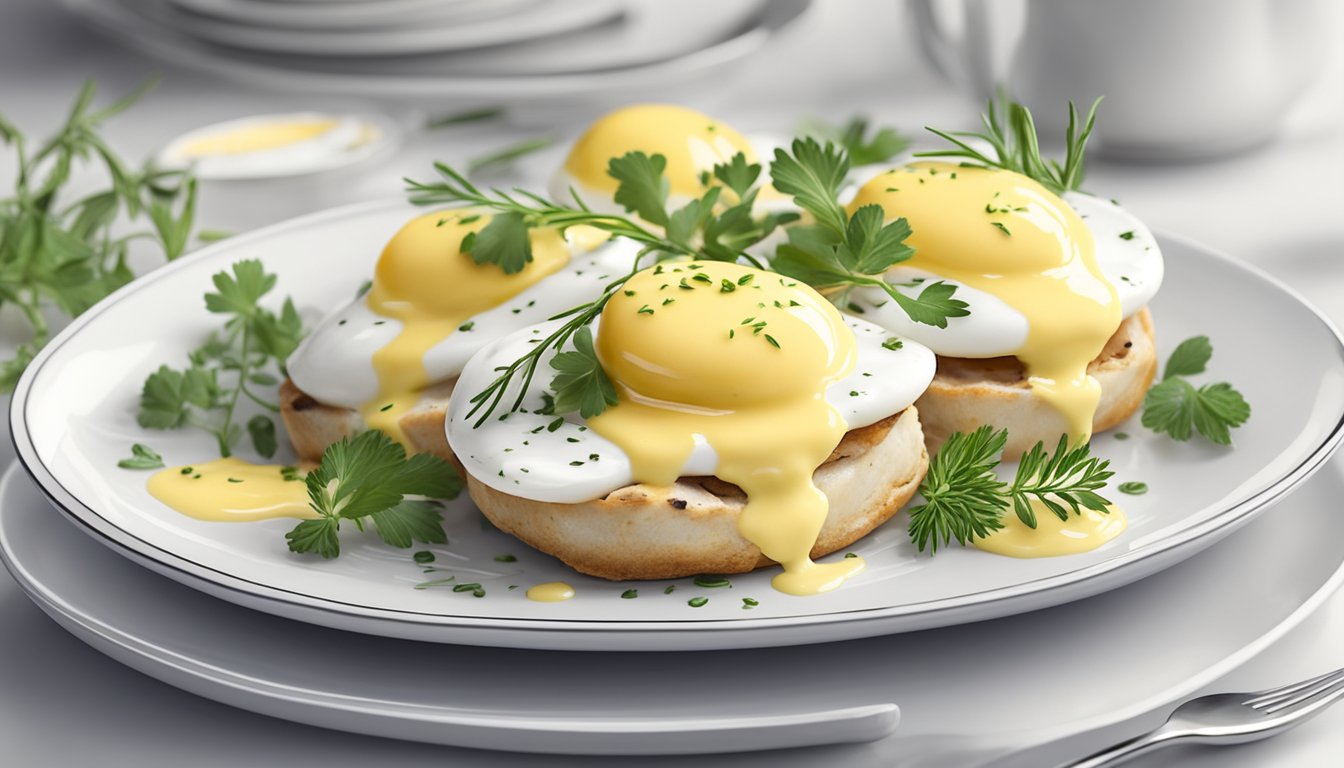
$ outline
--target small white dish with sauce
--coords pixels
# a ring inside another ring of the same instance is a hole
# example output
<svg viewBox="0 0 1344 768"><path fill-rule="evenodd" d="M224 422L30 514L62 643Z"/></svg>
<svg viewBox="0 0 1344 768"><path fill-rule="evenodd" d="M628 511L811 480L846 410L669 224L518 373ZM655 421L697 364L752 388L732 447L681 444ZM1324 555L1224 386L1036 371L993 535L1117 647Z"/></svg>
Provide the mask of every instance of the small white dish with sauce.
<svg viewBox="0 0 1344 768"><path fill-rule="evenodd" d="M1333 326L1286 288L1254 269L1180 240L1157 236L1169 263L1165 286L1151 307L1163 330L1158 353L1163 360L1182 338L1207 333L1216 350L1207 381L1234 381L1255 411L1231 450L1199 442L1177 444L1132 422L1094 441L1095 452L1111 460L1117 482L1146 482L1147 495L1108 494L1127 512L1128 530L1094 551L1061 557L1017 559L957 546L933 556L914 550L903 513L851 547L869 567L843 588L821 596L795 597L772 591L769 569L729 578L729 586L710 587L687 580L616 583L585 577L486 525L465 497L449 505L445 515L449 545L431 547L433 573L406 552L348 531L340 559L326 562L287 553L284 537L293 520L219 524L188 518L159 503L145 490L146 474L116 468L133 442L149 443L173 466L211 456L213 440L205 433L144 431L135 424L136 405L145 376L163 363L178 364L219 322L201 307L212 274L244 258L261 258L278 277L278 294L291 294L300 309L331 307L347 300L367 277L384 243L415 211L400 200L336 209L224 241L136 281L81 317L44 349L15 390L12 418L19 457L47 494L102 542L162 574L227 600L271 613L347 630L437 642L573 650L699 650L805 644L896 633L1020 613L1097 594L1171 566L1254 518L1310 475L1339 445L1344 414L1344 345ZM576 593L568 601L540 602L526 599L527 589L548 582L566 582ZM446 577L481 586L482 593L415 586ZM148 307L174 323L147 320Z"/></svg>
<svg viewBox="0 0 1344 768"><path fill-rule="evenodd" d="M156 157L157 164L169 168L190 167L197 178L207 181L226 180L251 180L298 176L352 166L389 151L401 142L402 131L396 122L386 115L299 112L249 116L197 128L171 141Z"/></svg>

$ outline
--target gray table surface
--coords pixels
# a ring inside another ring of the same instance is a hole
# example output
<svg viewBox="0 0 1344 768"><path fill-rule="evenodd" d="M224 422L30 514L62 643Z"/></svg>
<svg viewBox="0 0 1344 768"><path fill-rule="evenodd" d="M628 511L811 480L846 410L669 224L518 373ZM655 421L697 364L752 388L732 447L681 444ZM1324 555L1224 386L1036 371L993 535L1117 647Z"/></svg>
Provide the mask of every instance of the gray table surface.
<svg viewBox="0 0 1344 768"><path fill-rule="evenodd" d="M319 730L264 718L190 696L118 665L67 635L29 603L6 574L0 579L0 765L221 766L282 764L296 766L425 765L441 754L436 748ZM1092 165L1089 186L1119 199L1155 229L1184 236L1259 265L1292 285L1339 322L1344 320L1344 184L1344 47L1337 46L1315 85L1288 118L1280 141L1257 152L1217 162L1169 166ZM954 95L921 64L901 29L909 19L899 2L820 3L804 24L788 30L733 77L691 101L741 128L788 133L802 114L839 119L860 111L916 133L922 124L967 125L974 117L974 107ZM309 108L354 108L380 105L266 92L155 63L87 31L46 0L6 0L0 10L0 113L34 133L56 125L82 79L95 75L107 93L122 93L156 71L165 79L143 103L108 127L109 140L129 157L141 158L176 134L213 120L253 113ZM414 136L374 172L350 175L333 184L252 188L205 186L199 218L205 227L241 231L328 206L399 194L402 175L424 175L432 158L456 162L537 131L535 126L471 127ZM1155 754L1135 766L1282 766L1300 768L1340 764L1344 748L1344 706L1271 742L1229 749L1185 748ZM1243 690L1264 687L1344 664L1344 595L1339 595L1287 637L1210 689ZM542 760L473 752L458 763L543 765ZM823 757L809 753L767 757L771 765L816 764ZM583 111L541 117L564 134L568 120L583 119ZM402 113L451 111L451 103L394 107ZM7 185L14 172L12 157L0 150L0 181ZM764 764L754 758L707 758L696 764ZM554 153L531 161L538 170L555 161ZM817 42L850 39L850 45L817 46ZM8 461L8 445L0 449L0 467Z"/></svg>

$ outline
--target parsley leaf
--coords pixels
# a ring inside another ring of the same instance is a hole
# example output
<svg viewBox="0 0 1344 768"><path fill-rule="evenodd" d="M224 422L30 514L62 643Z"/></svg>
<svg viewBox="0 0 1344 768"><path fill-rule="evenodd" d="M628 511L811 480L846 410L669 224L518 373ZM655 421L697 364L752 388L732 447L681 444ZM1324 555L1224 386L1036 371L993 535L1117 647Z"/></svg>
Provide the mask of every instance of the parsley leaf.
<svg viewBox="0 0 1344 768"><path fill-rule="evenodd" d="M1163 380L1169 379L1175 376L1188 376L1203 373L1212 355L1212 346L1207 336L1196 336L1185 340L1178 345L1169 358L1163 374Z"/></svg>
<svg viewBox="0 0 1344 768"><path fill-rule="evenodd" d="M666 207L669 183L663 174L666 166L666 157L656 154L651 156L641 152L631 152L609 161L608 174L620 183L613 199L628 211L653 224L666 225L668 221Z"/></svg>
<svg viewBox="0 0 1344 768"><path fill-rule="evenodd" d="M743 153L739 152L732 157L728 163L716 165L713 170L713 176L721 182L740 199L746 196L757 183L762 170L759 164L749 163Z"/></svg>
<svg viewBox="0 0 1344 768"><path fill-rule="evenodd" d="M152 469L161 468L165 466L161 456L146 445L136 442L132 447L132 454L130 458L120 460L116 466L127 469Z"/></svg>
<svg viewBox="0 0 1344 768"><path fill-rule="evenodd" d="M844 152L833 144L820 145L814 138L794 140L791 154L777 148L771 172L775 187L788 194L817 221L817 225L793 226L787 230L788 242L778 246L770 268L831 294L832 300L844 306L849 288L864 286L880 288L915 322L946 328L947 319L969 315L966 302L953 298L955 286L938 281L926 284L917 297L905 295L881 276L894 265L912 258L915 250L904 243L912 231L904 218L885 223L885 211L878 205L863 206L850 217L836 200L849 164Z"/></svg>
<svg viewBox="0 0 1344 768"><path fill-rule="evenodd" d="M460 247L463 252L468 253L476 264L494 263L506 274L515 274L523 270L533 259L531 244L528 228L522 216L516 213L501 213L492 217L488 224L478 232L469 233L464 237Z"/></svg>
<svg viewBox="0 0 1344 768"><path fill-rule="evenodd" d="M461 491L461 480L452 465L437 457L427 454L416 454L408 458L402 446L374 429L350 438L343 438L327 448L318 467L305 478L311 507L321 518L302 522L286 535L290 550L299 553L314 553L327 559L340 555L338 532L342 520L351 520L362 531L365 517L370 520L381 538L390 545L405 548L414 542L445 543L447 539L442 527L442 514L436 505L425 501L404 499L408 495L436 498L453 498Z"/></svg>
<svg viewBox="0 0 1344 768"><path fill-rule="evenodd" d="M1182 377L1202 373L1212 354L1212 347L1207 337L1198 336L1181 342L1168 360L1162 381L1150 389L1145 397L1141 422L1143 426L1182 442L1189 440L1196 431L1215 444L1231 446L1231 429L1241 426L1249 419L1251 410L1241 393L1225 382L1204 385L1197 388Z"/></svg>
<svg viewBox="0 0 1344 768"><path fill-rule="evenodd" d="M207 342L189 355L190 366L180 371L163 365L146 379L141 393L138 423L144 428L173 429L188 425L199 427L216 437L221 456L229 457L243 430L234 420L237 405L243 396L274 414L280 406L258 395L253 386L272 386L279 380L265 370L271 366L283 373L284 360L298 344L303 334L301 319L291 300L286 299L279 315L260 305L260 301L275 287L277 277L266 272L258 260L237 261L230 270L211 276L215 291L205 294L205 306L210 312L227 316L222 334L213 334ZM277 448L273 421L263 414L250 419L246 427L256 451L264 456L272 456Z"/></svg>
<svg viewBox="0 0 1344 768"><path fill-rule="evenodd" d="M869 138L870 120L864 116L855 116L842 126L836 126L823 123L817 124L812 132L822 137L838 142L846 151L851 163L855 166L862 166L888 162L907 149L911 143L909 139L891 127L880 127Z"/></svg>
<svg viewBox="0 0 1344 768"><path fill-rule="evenodd" d="M1097 493L1113 475L1107 461L1090 455L1090 446L1086 443L1070 449L1064 436L1051 456L1039 442L1021 458L1013 483L1002 482L995 473L1009 433L985 425L970 433L953 433L932 460L920 490L925 502L910 510L909 534L920 552L928 546L933 552L955 540L962 545L977 537L982 538L1003 527L1002 515L1011 507L1023 523L1035 529L1037 522L1031 503L1033 498L1063 520L1085 508L1105 512L1110 502Z"/></svg>
<svg viewBox="0 0 1344 768"><path fill-rule="evenodd" d="M572 338L573 351L560 353L554 356L550 364L557 372L552 381L551 387L555 394L551 412L560 414L578 411L583 418L591 418L617 402L617 395L612 383L601 366L595 352L590 328L586 326L576 331Z"/></svg>

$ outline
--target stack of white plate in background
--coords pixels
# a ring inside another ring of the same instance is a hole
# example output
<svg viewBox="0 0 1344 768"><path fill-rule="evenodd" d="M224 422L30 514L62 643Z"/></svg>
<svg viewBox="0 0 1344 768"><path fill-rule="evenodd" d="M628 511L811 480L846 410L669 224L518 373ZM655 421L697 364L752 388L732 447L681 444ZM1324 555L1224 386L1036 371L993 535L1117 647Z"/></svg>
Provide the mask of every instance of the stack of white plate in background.
<svg viewBox="0 0 1344 768"><path fill-rule="evenodd" d="M800 17L811 0L680 0L674 3L655 0L61 0L68 9L141 50L180 65L282 89L395 98L517 99L622 94L686 83L754 52L776 31Z"/></svg>

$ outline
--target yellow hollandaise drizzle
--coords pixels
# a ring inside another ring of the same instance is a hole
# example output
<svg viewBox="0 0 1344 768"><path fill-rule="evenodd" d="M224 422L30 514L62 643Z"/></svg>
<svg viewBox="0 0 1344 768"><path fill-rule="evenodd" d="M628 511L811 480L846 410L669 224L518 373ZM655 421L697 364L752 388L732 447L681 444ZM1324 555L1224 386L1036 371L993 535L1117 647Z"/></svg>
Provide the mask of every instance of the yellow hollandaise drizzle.
<svg viewBox="0 0 1344 768"><path fill-rule="evenodd" d="M1005 527L984 538L972 539L975 546L988 552L1018 558L1035 558L1061 556L1091 551L1119 536L1127 527L1127 518L1119 506L1111 505L1106 513L1083 508L1080 515L1071 515L1067 521L1060 520L1055 514L1037 500L1031 499L1037 520L1037 527L1033 529L1024 524L1010 508L1003 517Z"/></svg>
<svg viewBox="0 0 1344 768"><path fill-rule="evenodd" d="M860 557L829 564L814 563L809 556L828 513L828 498L813 484L813 473L828 457L848 429L843 417L825 400L826 386L848 374L856 359L854 336L834 307L820 295L778 275L725 263L668 263L635 275L603 311L596 345L597 355L618 391L619 403L587 422L593 430L620 446L630 458L637 481L666 487L677 480L699 437L711 446L719 459L715 475L742 488L748 499L737 524L741 535L784 569L772 582L779 591L802 596L831 590L865 566Z"/></svg>
<svg viewBox="0 0 1344 768"><path fill-rule="evenodd" d="M403 327L397 337L372 356L379 383L379 394L361 408L365 423L406 446L407 440L399 421L414 407L423 388L432 384L424 360L426 354L475 315L499 305L566 265L571 253L558 230L532 230L531 237L533 259L523 270L510 275L494 264L478 264L459 248L464 237L485 228L490 217L468 208L423 215L406 224L386 246L377 264L372 286L366 298L368 307L379 315L401 321Z"/></svg>
<svg viewBox="0 0 1344 768"><path fill-rule="evenodd" d="M586 188L612 194L619 182L607 173L610 160L633 151L663 155L667 162L664 173L669 183L669 192L674 195L697 196L703 191L702 174L712 171L715 165L725 163L741 151L749 162L755 162L755 153L747 139L734 129L699 112L679 106L650 104L626 107L599 118L573 146L564 165L566 171Z"/></svg>
<svg viewBox="0 0 1344 768"><path fill-rule="evenodd" d="M235 458L224 458L198 464L166 468L152 475L146 487L154 497L180 513L199 520L219 522L244 522L278 518L313 518L317 516L309 505L306 483L301 480L286 480L283 467L276 465L257 465Z"/></svg>
<svg viewBox="0 0 1344 768"><path fill-rule="evenodd" d="M1067 203L1038 183L1016 173L938 163L917 163L880 175L863 187L851 204L851 211L868 204L880 204L889 218L906 217L913 230L907 241L917 252L907 264L994 295L1028 318L1028 339L1015 353L1026 368L1029 385L1060 413L1073 443L1089 440L1101 387L1085 370L1120 325L1122 314L1118 294L1097 265L1091 231Z"/></svg>
<svg viewBox="0 0 1344 768"><path fill-rule="evenodd" d="M559 602L571 599L576 595L574 588L565 582L548 582L533 586L527 590L526 597L530 600L540 602Z"/></svg>
<svg viewBox="0 0 1344 768"><path fill-rule="evenodd" d="M183 147L182 152L185 157L194 158L218 155L237 155L276 149L314 139L335 129L340 122L334 119L315 118L252 123L227 132L204 136L189 143Z"/></svg>

